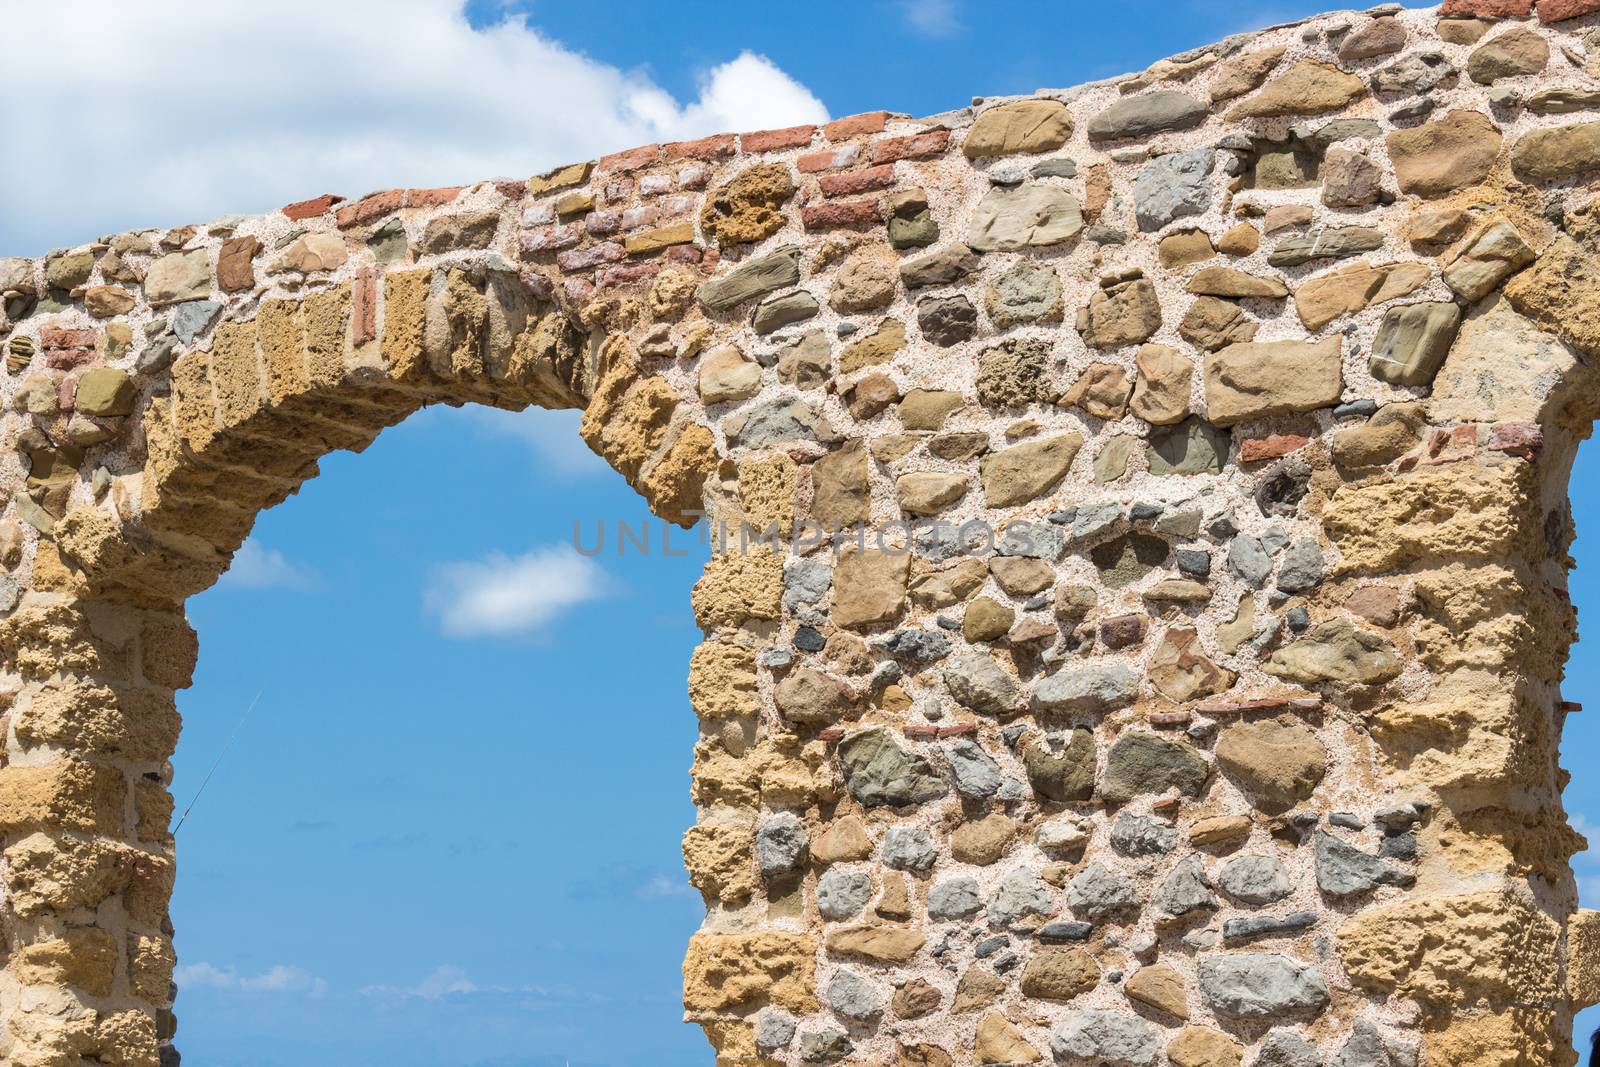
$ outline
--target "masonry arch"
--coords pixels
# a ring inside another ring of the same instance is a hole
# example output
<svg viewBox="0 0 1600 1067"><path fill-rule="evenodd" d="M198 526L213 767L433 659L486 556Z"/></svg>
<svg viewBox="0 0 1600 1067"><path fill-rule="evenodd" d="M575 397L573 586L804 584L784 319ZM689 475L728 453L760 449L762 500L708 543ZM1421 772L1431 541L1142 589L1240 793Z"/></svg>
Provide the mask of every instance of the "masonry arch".
<svg viewBox="0 0 1600 1067"><path fill-rule="evenodd" d="M706 640L690 661L689 692L701 721L685 862L709 909L685 961L685 1007L726 1061L1000 1063L1105 1059L1112 1044L1173 1062L1569 1063L1572 1010L1599 999L1593 914L1578 910L1559 786L1560 675L1575 618L1565 591L1565 474L1594 414L1596 128L1595 17L1588 2L1450 2L1445 8L1330 16L1229 39L1116 80L917 119L881 112L810 126L643 147L521 181L310 200L246 222L134 235L4 267L12 494L0 544L17 596L0 629L12 691L0 788L10 960L0 982L8 1054L17 1064L170 1062L165 992L174 952L160 925L173 872L163 765L195 650L180 602L216 578L260 509L292 493L327 449L355 447L428 401L583 407L583 437L667 518L860 526L924 520L909 541L716 554L691 599Z"/></svg>

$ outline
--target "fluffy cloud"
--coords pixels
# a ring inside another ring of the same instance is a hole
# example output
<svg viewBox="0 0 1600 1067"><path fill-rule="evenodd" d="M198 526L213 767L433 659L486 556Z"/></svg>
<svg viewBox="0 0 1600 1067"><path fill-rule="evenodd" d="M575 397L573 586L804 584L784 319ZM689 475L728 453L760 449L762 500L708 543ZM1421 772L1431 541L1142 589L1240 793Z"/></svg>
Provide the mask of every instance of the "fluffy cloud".
<svg viewBox="0 0 1600 1067"><path fill-rule="evenodd" d="M218 584L231 588L256 590L273 588L299 590L310 588L314 583L314 577L309 571L291 562L278 550L264 547L251 538L236 552L231 565Z"/></svg>
<svg viewBox="0 0 1600 1067"><path fill-rule="evenodd" d="M536 476L572 479L606 476L612 469L585 444L578 432L582 412L564 410L554 411L534 410L515 412L482 406L465 409L476 428L489 435L510 437L525 445L534 461Z"/></svg>
<svg viewBox="0 0 1600 1067"><path fill-rule="evenodd" d="M944 37L952 35L961 27L956 11L955 0L902 0L901 8L908 26L916 33L931 37Z"/></svg>
<svg viewBox="0 0 1600 1067"><path fill-rule="evenodd" d="M242 977L233 967L221 968L206 962L179 966L174 973L174 980L181 989L209 988L249 993L302 994L319 997L328 991L328 983L299 967L279 964L258 975Z"/></svg>
<svg viewBox="0 0 1600 1067"><path fill-rule="evenodd" d="M514 558L496 552L483 561L446 563L436 569L424 594L424 608L438 619L442 632L453 637L509 636L534 632L576 605L608 595L612 583L605 571L591 559L579 554L568 544L538 549Z"/></svg>
<svg viewBox="0 0 1600 1067"><path fill-rule="evenodd" d="M698 99L682 103L642 73L627 72L569 49L516 16L479 30L469 26L461 0L285 0L267 5L175 0L154 4L61 0L51 4L14 4L7 14L8 55L0 70L0 97L39 104L9 109L6 139L26 160L6 170L0 205L0 254L27 254L125 229L199 222L230 212L260 212L328 191L354 196L387 186L455 184L497 176L518 176L644 143L821 120L827 111L815 96L764 57L746 52L702 72Z"/></svg>

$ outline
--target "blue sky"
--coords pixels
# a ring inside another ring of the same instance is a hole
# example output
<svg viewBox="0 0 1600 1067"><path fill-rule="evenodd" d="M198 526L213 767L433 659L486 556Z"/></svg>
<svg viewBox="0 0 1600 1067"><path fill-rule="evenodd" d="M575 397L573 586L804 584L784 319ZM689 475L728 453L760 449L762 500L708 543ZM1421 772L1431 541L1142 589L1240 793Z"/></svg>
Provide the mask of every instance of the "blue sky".
<svg viewBox="0 0 1600 1067"><path fill-rule="evenodd" d="M190 1067L430 1067L685 1066L710 1062L704 1038L680 1022L678 961L702 910L683 878L677 840L694 816L686 791L695 724L683 690L687 659L698 638L687 604L705 549L677 558L654 553L584 560L567 551L574 521L647 523L642 502L578 442L571 414L433 409L388 432L363 455L333 455L297 497L265 515L232 574L189 605L203 648L195 685L179 697L186 727L175 762L181 808L233 736L237 737L179 836L181 874L173 910L180 959L179 1044ZM156 7L68 0L12 12L16 37L38 42L0 67L0 93L50 80L49 153L0 177L0 254L29 254L117 229L198 221L317 194L520 174L658 138L776 125L882 107L924 115L963 104L972 96L1068 85L1129 70L1242 29L1314 13L1325 3L1162 0L985 5L961 1L671 6L645 2L516 4L474 0L463 20L453 0L233 5L181 0ZM1600 607L1600 501L1578 494L1575 595L1584 624ZM1600 729L1600 675L1575 651L1564 696L1596 708L1568 723L1566 752L1589 751ZM1600 780L1580 776L1567 793L1577 819L1600 821ZM166 64L105 65L114 54L185 55L185 78ZM1585 445L1573 485L1600 480L1600 451ZM1583 856L1578 874L1600 891L1600 863ZM127 110L93 106L114 92Z"/></svg>

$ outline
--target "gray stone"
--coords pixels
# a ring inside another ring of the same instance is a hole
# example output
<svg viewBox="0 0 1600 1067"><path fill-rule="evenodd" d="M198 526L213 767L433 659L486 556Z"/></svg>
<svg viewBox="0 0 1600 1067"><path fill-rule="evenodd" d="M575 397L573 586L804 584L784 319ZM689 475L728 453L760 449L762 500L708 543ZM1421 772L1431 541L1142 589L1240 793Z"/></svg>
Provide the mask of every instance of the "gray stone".
<svg viewBox="0 0 1600 1067"><path fill-rule="evenodd" d="M1372 1020L1363 1017L1352 1024L1350 1036L1331 1062L1330 1067L1414 1067L1418 1057L1416 1042L1389 1040Z"/></svg>
<svg viewBox="0 0 1600 1067"><path fill-rule="evenodd" d="M1123 509L1121 504L1113 501L1109 501L1078 507L1071 522L1073 539L1080 541L1088 540L1114 527L1123 520Z"/></svg>
<svg viewBox="0 0 1600 1067"><path fill-rule="evenodd" d="M799 1047L801 1059L809 1063L828 1063L837 1061L850 1054L853 1049L853 1045L845 1031L837 1027L828 1026L820 1029L802 1031L800 1035Z"/></svg>
<svg viewBox="0 0 1600 1067"><path fill-rule="evenodd" d="M1282 1016L1320 1013L1329 1003L1329 989L1325 978L1314 965L1301 963L1281 954L1260 952L1237 952L1201 958L1198 971L1200 993L1207 1005L1217 1013L1236 1017L1266 1019Z"/></svg>
<svg viewBox="0 0 1600 1067"><path fill-rule="evenodd" d="M844 739L838 746L839 758L847 789L862 804L868 806L919 804L944 796L949 789L926 759L918 754L902 749L884 728L860 731Z"/></svg>
<svg viewBox="0 0 1600 1067"><path fill-rule="evenodd" d="M184 302L176 306L172 320L172 329L180 343L186 346L191 345L196 338L207 329L221 310L221 303L210 300L198 300Z"/></svg>
<svg viewBox="0 0 1600 1067"><path fill-rule="evenodd" d="M997 716L1005 715L1015 710L1020 696L1020 688L1016 680L1003 670L990 654L973 650L954 656L946 664L943 671L943 680L952 697L964 706L983 714Z"/></svg>
<svg viewBox="0 0 1600 1067"><path fill-rule="evenodd" d="M1217 876L1217 885L1231 898L1252 905L1267 905L1289 896L1294 889L1282 866L1275 857L1268 855L1247 855L1232 859L1221 867Z"/></svg>
<svg viewBox="0 0 1600 1067"><path fill-rule="evenodd" d="M1273 561L1260 539L1246 534L1237 534L1229 543L1227 562L1230 573L1251 586L1259 588L1272 570Z"/></svg>
<svg viewBox="0 0 1600 1067"><path fill-rule="evenodd" d="M799 249L785 248L764 256L747 261L726 276L702 283L696 291L697 298L708 309L714 311L726 311L746 300L797 284L799 280Z"/></svg>
<svg viewBox="0 0 1600 1067"><path fill-rule="evenodd" d="M1324 575L1324 560L1316 541L1309 537L1293 543L1283 557L1276 583L1278 589L1287 593L1301 593L1309 591L1321 583Z"/></svg>
<svg viewBox="0 0 1600 1067"><path fill-rule="evenodd" d="M1119 589L1138 581L1155 568L1164 564L1169 551L1168 542L1148 534L1136 532L1096 546L1089 551L1090 560L1100 572L1100 581L1110 589Z"/></svg>
<svg viewBox="0 0 1600 1067"><path fill-rule="evenodd" d="M1035 177L1041 178L1050 177L1071 178L1077 175L1077 167L1075 161L1065 157L1055 157L1040 161L1034 165L1030 173Z"/></svg>
<svg viewBox="0 0 1600 1067"><path fill-rule="evenodd" d="M1157 890L1153 899L1156 908L1165 915L1176 918L1201 910L1214 910L1219 903L1212 890L1202 857L1197 854L1191 854L1179 862Z"/></svg>
<svg viewBox="0 0 1600 1067"><path fill-rule="evenodd" d="M1108 803L1121 804L1141 794L1160 794L1174 788L1186 796L1198 796L1210 775L1210 767L1194 748L1184 742L1166 739L1144 732L1125 732L1109 749L1101 789L1102 796Z"/></svg>
<svg viewBox="0 0 1600 1067"><path fill-rule="evenodd" d="M767 334L792 324L816 317L820 309L817 300L808 291L800 290L791 293L765 298L755 309L752 324L756 334Z"/></svg>
<svg viewBox="0 0 1600 1067"><path fill-rule="evenodd" d="M1259 1051L1251 1067L1321 1067L1321 1061L1315 1047L1297 1032L1286 1029L1277 1029L1272 1031L1262 1043Z"/></svg>
<svg viewBox="0 0 1600 1067"><path fill-rule="evenodd" d="M943 880L934 884L928 892L927 907L929 918L937 921L951 921L970 917L983 909L978 881L974 878L962 876Z"/></svg>
<svg viewBox="0 0 1600 1067"><path fill-rule="evenodd" d="M1210 575L1212 563L1211 555L1204 550L1179 548L1175 550L1174 557L1181 572L1199 578L1204 578Z"/></svg>
<svg viewBox="0 0 1600 1067"><path fill-rule="evenodd" d="M817 880L816 897L819 911L825 919L837 921L851 918L860 912L870 900L872 892L872 882L867 872L832 866Z"/></svg>
<svg viewBox="0 0 1600 1067"><path fill-rule="evenodd" d="M991 320L998 330L1021 324L1060 320L1063 313L1062 287L1054 268L1048 264L1021 260L997 279L988 291L987 304Z"/></svg>
<svg viewBox="0 0 1600 1067"><path fill-rule="evenodd" d="M1341 258L1381 248L1385 239L1385 233L1378 228L1355 226L1339 227L1319 227L1314 230L1289 236L1279 243L1268 256L1268 264L1278 267L1298 266L1316 259Z"/></svg>
<svg viewBox="0 0 1600 1067"><path fill-rule="evenodd" d="M838 435L829 421L804 400L780 397L759 404L747 411L730 416L722 423L732 445L754 449L770 447L783 442L810 441L830 445L838 440Z"/></svg>
<svg viewBox="0 0 1600 1067"><path fill-rule="evenodd" d="M1029 915L1046 916L1054 909L1054 902L1049 888L1036 871L1028 868L1016 868L1004 877L988 907L988 920L991 926L1009 927Z"/></svg>
<svg viewBox="0 0 1600 1067"><path fill-rule="evenodd" d="M366 242L378 265L386 265L397 262L405 257L407 250L407 237L404 224L399 218L390 218L373 232Z"/></svg>
<svg viewBox="0 0 1600 1067"><path fill-rule="evenodd" d="M1138 672L1119 660L1063 669L1041 680L1034 689L1029 700L1030 709L1036 713L1101 713L1130 705L1137 695L1140 677Z"/></svg>
<svg viewBox="0 0 1600 1067"><path fill-rule="evenodd" d="M1056 561L1066 548L1066 536L1063 532L1048 525L1035 522L1017 520L1006 523L1000 541L996 548L996 555L1006 557L1022 557Z"/></svg>
<svg viewBox="0 0 1600 1067"><path fill-rule="evenodd" d="M758 866L764 878L771 879L794 873L803 863L807 855L807 838L804 825L799 817L791 813L780 813L769 818L761 827L756 836L755 849Z"/></svg>
<svg viewBox="0 0 1600 1067"><path fill-rule="evenodd" d="M1351 896L1370 891L1380 885L1408 886L1415 880L1409 871L1362 850L1325 831L1318 831L1315 844L1316 873L1318 886L1323 892L1336 897Z"/></svg>
<svg viewBox="0 0 1600 1067"><path fill-rule="evenodd" d="M882 861L888 868L916 872L925 872L931 868L937 859L937 850L927 829L913 826L892 826L886 831L882 848Z"/></svg>
<svg viewBox="0 0 1600 1067"><path fill-rule="evenodd" d="M1147 455L1151 475L1193 475L1219 472L1227 460L1231 439L1227 431L1214 427L1198 417L1190 417L1175 426L1151 432Z"/></svg>
<svg viewBox="0 0 1600 1067"><path fill-rule="evenodd" d="M784 607L791 612L803 604L814 604L821 600L831 586L833 567L824 559L796 559L786 562L784 572Z"/></svg>
<svg viewBox="0 0 1600 1067"><path fill-rule="evenodd" d="M975 208L967 238L968 246L977 252L1020 251L1030 247L1050 246L1070 241L1082 231L1084 225L1079 202L1064 188L1038 183L1030 183L1016 186L991 188Z"/></svg>
<svg viewBox="0 0 1600 1067"><path fill-rule="evenodd" d="M1137 901L1137 888L1132 880L1120 872L1098 863L1090 863L1067 884L1067 902L1073 913L1092 919L1100 919L1133 907Z"/></svg>
<svg viewBox="0 0 1600 1067"><path fill-rule="evenodd" d="M1422 386L1430 385L1444 361L1457 332L1461 317L1460 307L1452 301L1416 303L1391 307L1381 321L1370 356L1369 370L1375 378L1395 385Z"/></svg>
<svg viewBox="0 0 1600 1067"><path fill-rule="evenodd" d="M926 298L917 303L918 324L926 341L941 347L949 347L971 338L976 331L977 311L964 294L946 297Z"/></svg>
<svg viewBox="0 0 1600 1067"><path fill-rule="evenodd" d="M1224 942L1233 943L1260 937L1299 932L1313 926L1319 917L1314 911L1299 911L1280 916L1258 915L1228 919L1223 924L1222 935Z"/></svg>
<svg viewBox="0 0 1600 1067"><path fill-rule="evenodd" d="M1135 212L1140 230L1147 232L1156 231L1174 220L1201 214L1210 206L1213 194L1212 173L1215 167L1216 153L1214 149L1197 149L1158 157L1142 169L1134 181Z"/></svg>
<svg viewBox="0 0 1600 1067"><path fill-rule="evenodd" d="M1153 817L1124 811L1114 820L1109 836L1112 847L1122 854L1130 856L1150 856L1170 853L1178 844L1180 837L1178 829L1167 822Z"/></svg>
<svg viewBox="0 0 1600 1067"><path fill-rule="evenodd" d="M969 248L952 244L901 262L899 270L901 279L907 289L953 283L979 270L980 260Z"/></svg>
<svg viewBox="0 0 1600 1067"><path fill-rule="evenodd" d="M874 983L851 970L841 969L834 974L827 987L826 998L829 1008L839 1017L849 1023L860 1025L870 1024L882 1015L886 1001L883 991Z"/></svg>
<svg viewBox="0 0 1600 1067"><path fill-rule="evenodd" d="M754 1032L758 1049L768 1053L787 1048L793 1039L796 1028L796 1021L793 1015L781 1008L769 1005L756 1014Z"/></svg>
<svg viewBox="0 0 1600 1067"><path fill-rule="evenodd" d="M149 345L140 353L135 362L135 368L140 374L152 376L157 375L166 370L176 357L177 341L171 337L166 337Z"/></svg>
<svg viewBox="0 0 1600 1067"><path fill-rule="evenodd" d="M1154 1025L1135 1015L1109 1011L1087 1011L1074 1014L1052 1034L1051 1053L1058 1062L1072 1064L1085 1063L1115 1067L1151 1067L1159 1061L1163 1046L1161 1032Z"/></svg>
<svg viewBox="0 0 1600 1067"><path fill-rule="evenodd" d="M1413 52L1374 73L1371 80L1374 90L1383 94L1413 94L1426 92L1455 77L1459 71L1440 52Z"/></svg>
<svg viewBox="0 0 1600 1067"><path fill-rule="evenodd" d="M1184 93L1168 90L1123 98L1099 113L1088 123L1087 132L1091 140L1101 140L1147 136L1155 133L1193 128L1205 120L1208 110L1201 102Z"/></svg>
<svg viewBox="0 0 1600 1067"><path fill-rule="evenodd" d="M957 793L969 799L985 799L992 796L999 790L1002 779L998 765L978 743L968 738L960 738L947 743L945 751L953 773Z"/></svg>

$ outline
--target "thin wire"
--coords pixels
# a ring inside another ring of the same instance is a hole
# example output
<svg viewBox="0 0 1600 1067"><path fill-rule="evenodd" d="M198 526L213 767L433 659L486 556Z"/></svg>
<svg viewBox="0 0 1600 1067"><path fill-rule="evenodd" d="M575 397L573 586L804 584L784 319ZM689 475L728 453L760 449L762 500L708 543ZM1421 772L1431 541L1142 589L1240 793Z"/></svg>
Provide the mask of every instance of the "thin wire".
<svg viewBox="0 0 1600 1067"><path fill-rule="evenodd" d="M185 809L173 830L174 836L179 831L218 768L237 738L245 722L263 695L264 690L258 692L236 725L233 731L188 805Z"/></svg>

